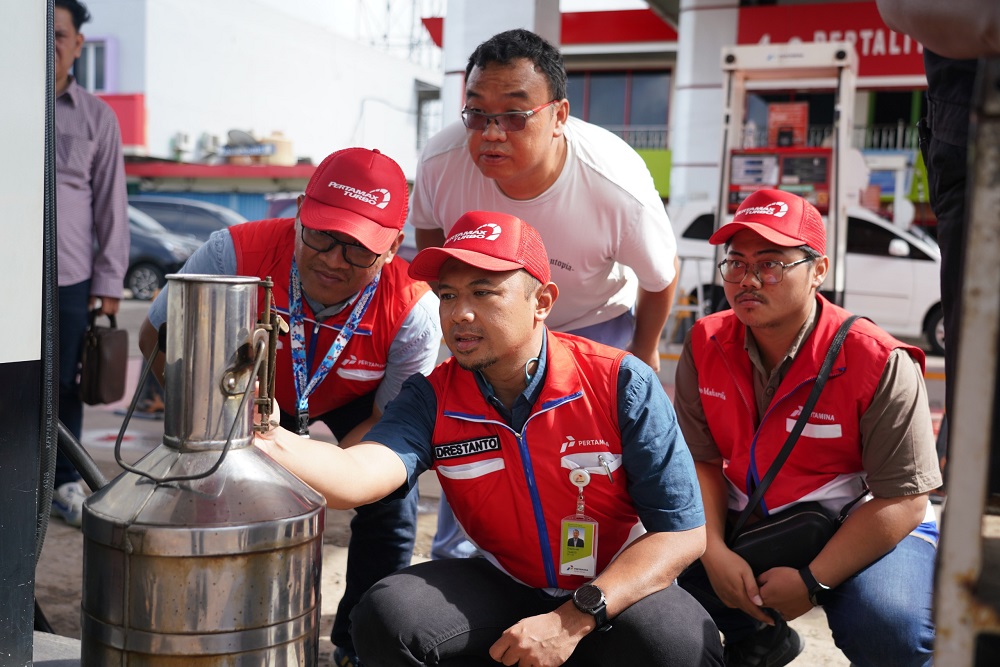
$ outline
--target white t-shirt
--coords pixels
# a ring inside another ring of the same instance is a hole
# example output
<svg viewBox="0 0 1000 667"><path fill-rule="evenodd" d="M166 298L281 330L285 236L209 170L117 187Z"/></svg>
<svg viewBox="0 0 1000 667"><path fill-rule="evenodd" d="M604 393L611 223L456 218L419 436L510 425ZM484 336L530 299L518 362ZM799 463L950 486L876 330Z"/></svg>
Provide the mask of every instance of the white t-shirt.
<svg viewBox="0 0 1000 667"><path fill-rule="evenodd" d="M556 182L536 199L514 200L503 194L494 181L483 176L468 154L466 129L461 122L453 123L431 138L420 157L408 218L415 228L448 230L467 210L492 210L517 216L540 231L550 259L552 279L559 287L559 297L546 324L555 330L571 331L614 319L635 306L638 285L651 292L663 291L674 278L675 238L664 208L645 163L634 150L614 134L570 116L565 133L568 149L565 165Z"/></svg>

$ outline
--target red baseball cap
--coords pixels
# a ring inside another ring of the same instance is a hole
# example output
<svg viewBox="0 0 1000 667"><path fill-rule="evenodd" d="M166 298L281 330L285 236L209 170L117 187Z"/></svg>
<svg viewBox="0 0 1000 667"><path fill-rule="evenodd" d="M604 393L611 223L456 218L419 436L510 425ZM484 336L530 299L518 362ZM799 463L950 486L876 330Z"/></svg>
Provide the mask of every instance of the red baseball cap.
<svg viewBox="0 0 1000 667"><path fill-rule="evenodd" d="M404 225L407 211L408 190L405 176L397 163L377 150L361 148L347 148L327 156L312 175L305 190L305 195L299 214L302 224L311 229L341 233L351 236L371 251L381 254L388 250Z"/></svg>
<svg viewBox="0 0 1000 667"><path fill-rule="evenodd" d="M740 205L731 221L720 228L710 237L709 242L714 245L724 244L739 231L747 229L780 246L791 247L806 245L821 254L825 254L826 240L826 230L822 219L817 209L800 196L780 190L761 189L748 196Z"/></svg>
<svg viewBox="0 0 1000 667"><path fill-rule="evenodd" d="M541 237L535 229L517 217L501 213L482 211L470 211L460 217L451 230L442 247L427 248L418 253L411 263L408 272L411 277L418 280L433 281L438 279L440 269L446 260L453 258L472 266L490 271L500 272L523 269L542 283L550 282L549 260Z"/></svg>

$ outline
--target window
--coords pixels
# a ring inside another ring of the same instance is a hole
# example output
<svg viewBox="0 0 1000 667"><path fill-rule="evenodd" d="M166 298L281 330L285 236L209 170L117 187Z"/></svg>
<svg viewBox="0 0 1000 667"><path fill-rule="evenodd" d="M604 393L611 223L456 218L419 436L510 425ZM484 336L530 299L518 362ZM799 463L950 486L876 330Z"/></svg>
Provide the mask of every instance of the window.
<svg viewBox="0 0 1000 667"><path fill-rule="evenodd" d="M847 252L862 255L889 257L893 256L889 251L890 241L897 240L907 241L889 230L867 221L858 218L850 217L848 226L847 245ZM908 242L910 252L907 259L926 260L932 259L926 254Z"/></svg>
<svg viewBox="0 0 1000 667"><path fill-rule="evenodd" d="M107 76L108 50L108 43L104 40L85 41L81 54L74 64L73 73L78 84L91 93L111 92Z"/></svg>
<svg viewBox="0 0 1000 667"><path fill-rule="evenodd" d="M427 140L441 129L442 123L442 106L440 96L440 88L417 80L416 85L417 109L417 132L416 143L418 151L423 148Z"/></svg>
<svg viewBox="0 0 1000 667"><path fill-rule="evenodd" d="M169 229L178 229L182 227L184 223L184 213L177 207L169 203L141 202L132 201L131 204L149 215Z"/></svg>
<svg viewBox="0 0 1000 667"><path fill-rule="evenodd" d="M630 104L630 124L655 126L666 125L668 121L669 75L665 72L637 72L632 74L631 81Z"/></svg>
<svg viewBox="0 0 1000 667"><path fill-rule="evenodd" d="M242 221L241 217L227 210L214 209L209 205L198 205L181 202L146 201L138 198L132 198L129 203L134 207L149 215L171 232L191 236L203 241L207 239L211 233Z"/></svg>
<svg viewBox="0 0 1000 667"><path fill-rule="evenodd" d="M587 109L589 122L606 127L611 126L622 126L626 124L626 94L627 78L625 74L607 73L595 73L590 75L588 103Z"/></svg>
<svg viewBox="0 0 1000 667"><path fill-rule="evenodd" d="M200 239L207 239L213 232L228 226L225 220L222 216L213 215L207 211L191 207L185 207L183 216L183 220L179 228L184 233Z"/></svg>
<svg viewBox="0 0 1000 667"><path fill-rule="evenodd" d="M635 148L663 149L667 147L667 129L669 114L670 72L663 70L630 70L626 71L605 71L573 72L568 75L567 97L572 115L605 128L619 135Z"/></svg>
<svg viewBox="0 0 1000 667"><path fill-rule="evenodd" d="M702 214L692 222L683 234L683 238L707 241L714 232L715 217L714 214Z"/></svg>
<svg viewBox="0 0 1000 667"><path fill-rule="evenodd" d="M903 92L891 91L878 91L871 93L875 100L871 104L871 120L873 125L893 125L898 123L915 124L920 118L923 108L924 95L917 91L907 91Z"/></svg>
<svg viewBox="0 0 1000 667"><path fill-rule="evenodd" d="M580 118L586 120L585 108L585 91L587 83L587 73L568 73L567 78L567 96L570 106L570 114Z"/></svg>
<svg viewBox="0 0 1000 667"><path fill-rule="evenodd" d="M888 231L877 226L856 218L849 218L847 249L849 253L878 256L889 256L888 248L890 242L895 236Z"/></svg>

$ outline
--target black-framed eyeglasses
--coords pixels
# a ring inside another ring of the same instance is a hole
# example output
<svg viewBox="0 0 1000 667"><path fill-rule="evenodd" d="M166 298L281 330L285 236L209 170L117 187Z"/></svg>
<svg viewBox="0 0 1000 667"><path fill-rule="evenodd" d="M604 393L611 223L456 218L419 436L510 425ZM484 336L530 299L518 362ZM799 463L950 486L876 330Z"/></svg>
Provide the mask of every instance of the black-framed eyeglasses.
<svg viewBox="0 0 1000 667"><path fill-rule="evenodd" d="M340 240L334 237L330 233L301 226L301 237L304 244L313 250L322 253L328 252L340 245L342 256L347 263L359 268L369 268L376 262L380 255L357 243L352 243Z"/></svg>
<svg viewBox="0 0 1000 667"><path fill-rule="evenodd" d="M741 283L750 270L761 284L776 284L782 281L785 270L800 264L811 261L813 257L807 257L788 263L784 263L780 261L770 260L753 263L748 263L741 260L723 260L717 265L723 280L730 283Z"/></svg>
<svg viewBox="0 0 1000 667"><path fill-rule="evenodd" d="M524 130L528 119L543 109L559 101L553 100L527 111L515 111L493 114L489 114L467 108L463 109L461 113L464 124L468 129L478 131L485 131L491 121L495 122L498 128L503 132L515 132Z"/></svg>

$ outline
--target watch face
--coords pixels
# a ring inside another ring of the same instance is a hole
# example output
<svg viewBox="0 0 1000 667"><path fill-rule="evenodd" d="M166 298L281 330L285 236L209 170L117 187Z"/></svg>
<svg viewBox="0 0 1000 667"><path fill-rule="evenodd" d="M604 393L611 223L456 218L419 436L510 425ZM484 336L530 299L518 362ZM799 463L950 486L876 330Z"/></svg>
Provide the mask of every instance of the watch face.
<svg viewBox="0 0 1000 667"><path fill-rule="evenodd" d="M577 589L574 594L574 599L578 606L585 609L594 609L600 605L604 597L602 591L596 586L588 584Z"/></svg>

